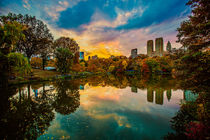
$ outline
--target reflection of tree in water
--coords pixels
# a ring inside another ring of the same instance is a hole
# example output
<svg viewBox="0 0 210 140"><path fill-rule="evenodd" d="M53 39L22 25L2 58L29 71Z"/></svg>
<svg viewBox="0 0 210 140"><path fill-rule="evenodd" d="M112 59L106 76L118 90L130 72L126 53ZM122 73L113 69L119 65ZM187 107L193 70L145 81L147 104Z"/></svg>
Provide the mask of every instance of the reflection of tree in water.
<svg viewBox="0 0 210 140"><path fill-rule="evenodd" d="M50 125L50 121L52 121L54 117L54 113L52 112L53 108L49 103L48 98L45 98L47 96L42 96L43 98L39 98L38 100L34 100L30 95L30 92L27 92L27 95L23 94L20 89L19 96L16 96L12 97L7 101L10 105L10 107L6 110L8 111L3 112L4 115L2 116L0 121L1 125L0 138L3 139L35 139L44 133L44 132Z"/></svg>
<svg viewBox="0 0 210 140"><path fill-rule="evenodd" d="M64 115L70 114L71 113L75 111L79 107L80 103L80 96L78 88L79 90L79 85L77 83L69 82L71 81L66 81L58 80L55 84L56 89L57 93L55 98L55 102L53 104L54 107L56 112L58 112Z"/></svg>

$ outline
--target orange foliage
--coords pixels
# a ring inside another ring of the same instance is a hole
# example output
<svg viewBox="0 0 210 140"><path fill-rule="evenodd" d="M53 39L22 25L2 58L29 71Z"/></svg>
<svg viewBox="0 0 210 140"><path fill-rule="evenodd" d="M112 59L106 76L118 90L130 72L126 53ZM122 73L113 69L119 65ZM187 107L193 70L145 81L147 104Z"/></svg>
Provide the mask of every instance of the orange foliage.
<svg viewBox="0 0 210 140"><path fill-rule="evenodd" d="M32 57L30 62L32 67L37 68L42 68L42 59L37 57Z"/></svg>
<svg viewBox="0 0 210 140"><path fill-rule="evenodd" d="M143 62L141 71L144 75L145 74L150 72L148 64L144 61Z"/></svg>
<svg viewBox="0 0 210 140"><path fill-rule="evenodd" d="M56 67L55 62L54 60L49 60L47 63L47 67Z"/></svg>
<svg viewBox="0 0 210 140"><path fill-rule="evenodd" d="M84 72L85 71L85 67L80 65L81 64L75 64L73 65L72 66L72 71L79 72Z"/></svg>

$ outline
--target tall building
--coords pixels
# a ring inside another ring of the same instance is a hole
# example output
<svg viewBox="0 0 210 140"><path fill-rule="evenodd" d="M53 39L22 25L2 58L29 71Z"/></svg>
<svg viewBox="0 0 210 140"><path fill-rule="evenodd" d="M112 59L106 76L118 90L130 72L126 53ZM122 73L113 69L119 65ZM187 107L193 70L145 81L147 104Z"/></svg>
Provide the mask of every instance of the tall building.
<svg viewBox="0 0 210 140"><path fill-rule="evenodd" d="M131 51L131 58L133 58L137 57L137 48L133 49Z"/></svg>
<svg viewBox="0 0 210 140"><path fill-rule="evenodd" d="M98 57L99 56L96 55L92 56L92 59L98 59Z"/></svg>
<svg viewBox="0 0 210 140"><path fill-rule="evenodd" d="M84 60L84 52L80 52L79 60L80 58L80 60Z"/></svg>
<svg viewBox="0 0 210 140"><path fill-rule="evenodd" d="M161 36L160 38L156 38L155 41L155 48L156 56L163 56L163 39Z"/></svg>
<svg viewBox="0 0 210 140"><path fill-rule="evenodd" d="M153 52L153 40L148 40L147 43L147 54L150 58L152 56Z"/></svg>
<svg viewBox="0 0 210 140"><path fill-rule="evenodd" d="M170 52L171 52L171 48L172 48L170 41L168 41L166 48L167 51Z"/></svg>

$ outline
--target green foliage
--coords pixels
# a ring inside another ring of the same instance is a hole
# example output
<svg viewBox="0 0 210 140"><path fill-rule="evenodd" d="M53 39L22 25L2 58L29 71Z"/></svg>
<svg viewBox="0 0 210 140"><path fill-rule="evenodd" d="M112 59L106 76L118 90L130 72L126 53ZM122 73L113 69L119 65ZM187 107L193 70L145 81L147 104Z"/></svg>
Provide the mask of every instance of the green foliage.
<svg viewBox="0 0 210 140"><path fill-rule="evenodd" d="M1 35L0 42L0 46L1 50L3 48L7 48L8 50L8 52L13 49L14 45L21 39L24 39L25 37L23 33L23 30L27 29L22 25L15 21L9 21L7 22L3 23L5 24L0 24L0 37Z"/></svg>
<svg viewBox="0 0 210 140"><path fill-rule="evenodd" d="M190 17L189 15L189 19L181 23L181 26L177 29L178 33L177 35L178 39L177 43L178 42L179 42L184 46L190 47L191 50L196 51L200 49L201 48L208 46L210 43L209 39L210 37L210 19L209 12L210 4L209 0L188 0L190 1L186 4L189 5L190 5L192 9L192 13Z"/></svg>
<svg viewBox="0 0 210 140"><path fill-rule="evenodd" d="M149 67L150 71L154 73L155 72L159 70L160 70L160 66L158 62L154 59L147 59L146 62Z"/></svg>
<svg viewBox="0 0 210 140"><path fill-rule="evenodd" d="M57 48L55 52L56 64L57 70L63 74L69 72L70 70L70 68L73 62L72 57L73 59L73 54L71 53L69 49L61 48Z"/></svg>
<svg viewBox="0 0 210 140"><path fill-rule="evenodd" d="M58 38L58 39L54 41L53 47L54 49L58 48L62 48L69 49L70 52L74 55L73 60L74 64L77 63L79 63L79 46L77 42L72 38L66 37L62 37Z"/></svg>
<svg viewBox="0 0 210 140"><path fill-rule="evenodd" d="M180 78L184 79L183 80L183 86L187 87L185 88L189 88L193 91L198 93L199 92L204 90L204 91L208 92L209 90L209 86L210 78L206 75L210 75L210 52L198 52L191 55L192 54L187 54L178 60L176 62L176 66L177 70L182 71L183 73Z"/></svg>
<svg viewBox="0 0 210 140"><path fill-rule="evenodd" d="M26 56L30 59L30 58L32 55L45 53L49 51L53 40L53 37L46 25L40 20L36 19L36 17L34 16L26 15L28 14L24 15L18 14L20 15L9 13L8 15L0 17L0 21L4 24L8 22L17 22L26 26L28 28L22 32L24 34L26 38L24 39L22 39L17 42L16 51L20 52L24 52Z"/></svg>
<svg viewBox="0 0 210 140"><path fill-rule="evenodd" d="M11 53L9 54L8 55L8 59L10 68L12 72L17 72L19 74L23 75L27 74L31 72L31 68L29 64L28 59L21 54L19 53Z"/></svg>

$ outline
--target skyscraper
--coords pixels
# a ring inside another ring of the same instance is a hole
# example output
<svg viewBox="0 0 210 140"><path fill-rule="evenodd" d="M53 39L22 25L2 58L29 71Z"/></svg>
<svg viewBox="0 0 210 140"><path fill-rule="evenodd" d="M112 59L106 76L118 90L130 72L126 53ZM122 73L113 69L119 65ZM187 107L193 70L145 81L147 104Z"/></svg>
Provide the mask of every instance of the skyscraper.
<svg viewBox="0 0 210 140"><path fill-rule="evenodd" d="M84 52L80 52L80 57L79 58L80 60L84 60Z"/></svg>
<svg viewBox="0 0 210 140"><path fill-rule="evenodd" d="M160 38L156 38L155 41L155 48L156 56L163 56L163 39L161 36Z"/></svg>
<svg viewBox="0 0 210 140"><path fill-rule="evenodd" d="M137 57L137 48L133 49L131 51L131 58L133 58Z"/></svg>
<svg viewBox="0 0 210 140"><path fill-rule="evenodd" d="M166 48L167 51L170 52L171 52L171 47L172 49L170 41L168 41Z"/></svg>
<svg viewBox="0 0 210 140"><path fill-rule="evenodd" d="M153 40L148 40L147 43L147 54L150 58L152 56L153 52Z"/></svg>

